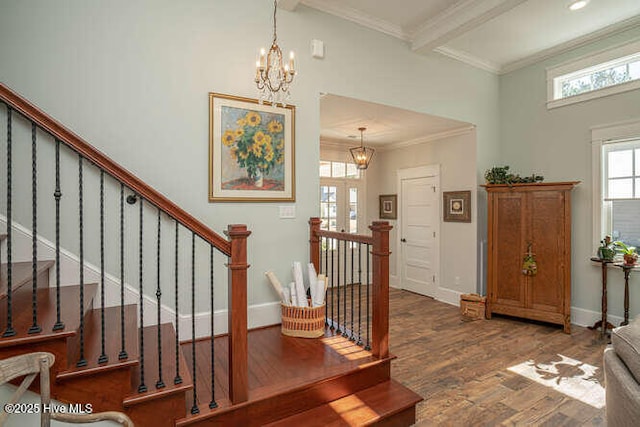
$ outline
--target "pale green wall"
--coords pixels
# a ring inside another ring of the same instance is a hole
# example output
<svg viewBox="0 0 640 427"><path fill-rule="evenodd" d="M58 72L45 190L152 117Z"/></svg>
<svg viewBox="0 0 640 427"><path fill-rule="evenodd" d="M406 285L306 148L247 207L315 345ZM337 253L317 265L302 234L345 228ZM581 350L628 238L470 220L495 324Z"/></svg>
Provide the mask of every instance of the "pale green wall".
<svg viewBox="0 0 640 427"><path fill-rule="evenodd" d="M476 138L475 131L471 130L467 133L417 145L380 152L375 162L371 164L368 185L372 190L368 192L368 215L371 220L378 220L378 194L398 194L397 175L398 170L436 164L440 166L440 191L455 191L470 190L472 194L472 206L476 207L477 182L476 167ZM451 302L452 295L442 294L442 290L450 290L459 293L477 292L476 263L472 261L477 258L477 216L474 210L471 223L456 223L440 221L440 263L439 282L440 292L436 297L440 298L446 295ZM391 259L390 272L394 279L398 281L397 256L401 253L398 244L398 221L390 221L394 228L391 233Z"/></svg>
<svg viewBox="0 0 640 427"><path fill-rule="evenodd" d="M573 222L572 253L572 306L599 312L601 299L600 269L588 260L596 251L592 236L592 182L591 159L591 127L640 118L640 91L637 90L549 110L546 107L546 67L550 67L635 38L640 37L640 27L591 45L583 47L500 77L501 159L515 171L525 175L535 173L544 175L546 181L582 181L573 192L572 217ZM614 271L609 276L609 312L619 316L623 315L622 304L623 279L619 271ZM640 282L636 276L631 285L631 316L640 312L640 293L637 288Z"/></svg>
<svg viewBox="0 0 640 427"><path fill-rule="evenodd" d="M228 223L246 223L253 232L249 245L249 304L276 300L262 273L271 268L282 278L289 277L290 261L307 259L307 219L318 212L319 92L329 92L477 124L478 172L493 164L498 152L498 77L435 54L427 57L412 53L404 42L302 6L294 13L280 12L278 20L280 45L297 52L300 73L291 89L296 107L297 219L278 220L278 204L212 204L207 202L208 91L255 97L253 66L257 49L271 41L271 3L257 0L138 0L60 0L56 1L0 0L0 79L96 146L215 230L222 231ZM326 59L312 60L309 45L313 38L325 41ZM226 286L219 284L223 303Z"/></svg>

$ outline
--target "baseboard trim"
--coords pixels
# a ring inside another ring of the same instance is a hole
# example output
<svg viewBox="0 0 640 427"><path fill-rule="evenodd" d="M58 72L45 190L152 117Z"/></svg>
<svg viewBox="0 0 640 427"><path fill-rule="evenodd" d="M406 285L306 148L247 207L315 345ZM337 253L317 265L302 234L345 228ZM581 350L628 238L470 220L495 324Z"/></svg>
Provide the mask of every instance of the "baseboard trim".
<svg viewBox="0 0 640 427"><path fill-rule="evenodd" d="M571 307L571 323L578 326L589 327L596 323L597 321L602 319L602 315L600 311L596 311L588 310L576 307ZM608 315L607 318L611 323L616 324L620 324L624 320L622 317L614 315Z"/></svg>
<svg viewBox="0 0 640 427"><path fill-rule="evenodd" d="M435 300L443 302L456 306L459 306L460 296L463 293L456 291L447 288L439 287L436 292Z"/></svg>

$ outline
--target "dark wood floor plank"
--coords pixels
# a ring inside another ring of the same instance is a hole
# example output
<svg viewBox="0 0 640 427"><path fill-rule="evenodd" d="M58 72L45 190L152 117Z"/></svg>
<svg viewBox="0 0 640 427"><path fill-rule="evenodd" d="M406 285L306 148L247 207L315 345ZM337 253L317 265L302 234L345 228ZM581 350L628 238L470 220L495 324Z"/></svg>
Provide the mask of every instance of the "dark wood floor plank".
<svg viewBox="0 0 640 427"><path fill-rule="evenodd" d="M425 401L417 405L417 425L489 425L540 424L555 421L568 425L572 423L600 425L604 417L604 409L598 409L509 371L509 367L529 361L544 363L560 360L561 355L598 367L594 380L603 385L602 356L606 342L602 341L598 333L575 325L570 335L564 334L559 326L498 316L492 319L472 322L461 321L458 308L417 294L392 288L390 294L390 346L397 358L392 363L392 377L424 397Z"/></svg>

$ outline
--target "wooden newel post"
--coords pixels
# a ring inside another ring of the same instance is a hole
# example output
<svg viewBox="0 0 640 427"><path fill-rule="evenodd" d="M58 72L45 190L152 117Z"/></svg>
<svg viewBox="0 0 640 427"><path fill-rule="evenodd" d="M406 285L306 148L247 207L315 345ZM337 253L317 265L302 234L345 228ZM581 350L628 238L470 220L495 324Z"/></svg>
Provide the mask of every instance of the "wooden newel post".
<svg viewBox="0 0 640 427"><path fill-rule="evenodd" d="M320 272L320 239L317 232L320 231L321 219L317 217L313 217L309 219L310 231L310 236L309 240L310 246L310 262L314 265L316 272Z"/></svg>
<svg viewBox="0 0 640 427"><path fill-rule="evenodd" d="M373 274L372 293L372 354L378 358L386 358L389 354L389 258L390 254L389 245L389 232L393 227L386 221L375 221L369 227L372 231L373 242L372 251Z"/></svg>
<svg viewBox="0 0 640 427"><path fill-rule="evenodd" d="M248 400L248 365L247 324L247 271L249 267L247 263L247 238L251 233L245 225L229 225L225 233L230 241L231 253L228 266L228 330L229 350L228 354L229 362L229 396L232 403L237 404Z"/></svg>

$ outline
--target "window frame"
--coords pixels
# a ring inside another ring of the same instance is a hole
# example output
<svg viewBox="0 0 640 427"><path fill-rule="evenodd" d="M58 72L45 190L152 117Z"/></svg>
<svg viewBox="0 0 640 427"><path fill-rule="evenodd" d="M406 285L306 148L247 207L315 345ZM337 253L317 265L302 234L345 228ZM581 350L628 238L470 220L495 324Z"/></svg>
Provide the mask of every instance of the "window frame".
<svg viewBox="0 0 640 427"><path fill-rule="evenodd" d="M593 127L591 128L592 140L592 215L593 220L592 227L592 239L593 247L598 247L600 240L604 237L603 210L603 204L606 194L605 189L606 181L605 166L602 160L603 145L634 139L640 139L640 120L631 120L627 121Z"/></svg>
<svg viewBox="0 0 640 427"><path fill-rule="evenodd" d="M596 69L623 59L636 54L640 55L640 39L639 39L620 45L605 49L562 64L546 68L547 80L547 109L551 109L602 97L608 96L640 88L640 78L622 83L590 91L577 95L555 99L556 88L561 87L561 82L556 81L562 77L570 78L587 71L590 67Z"/></svg>

